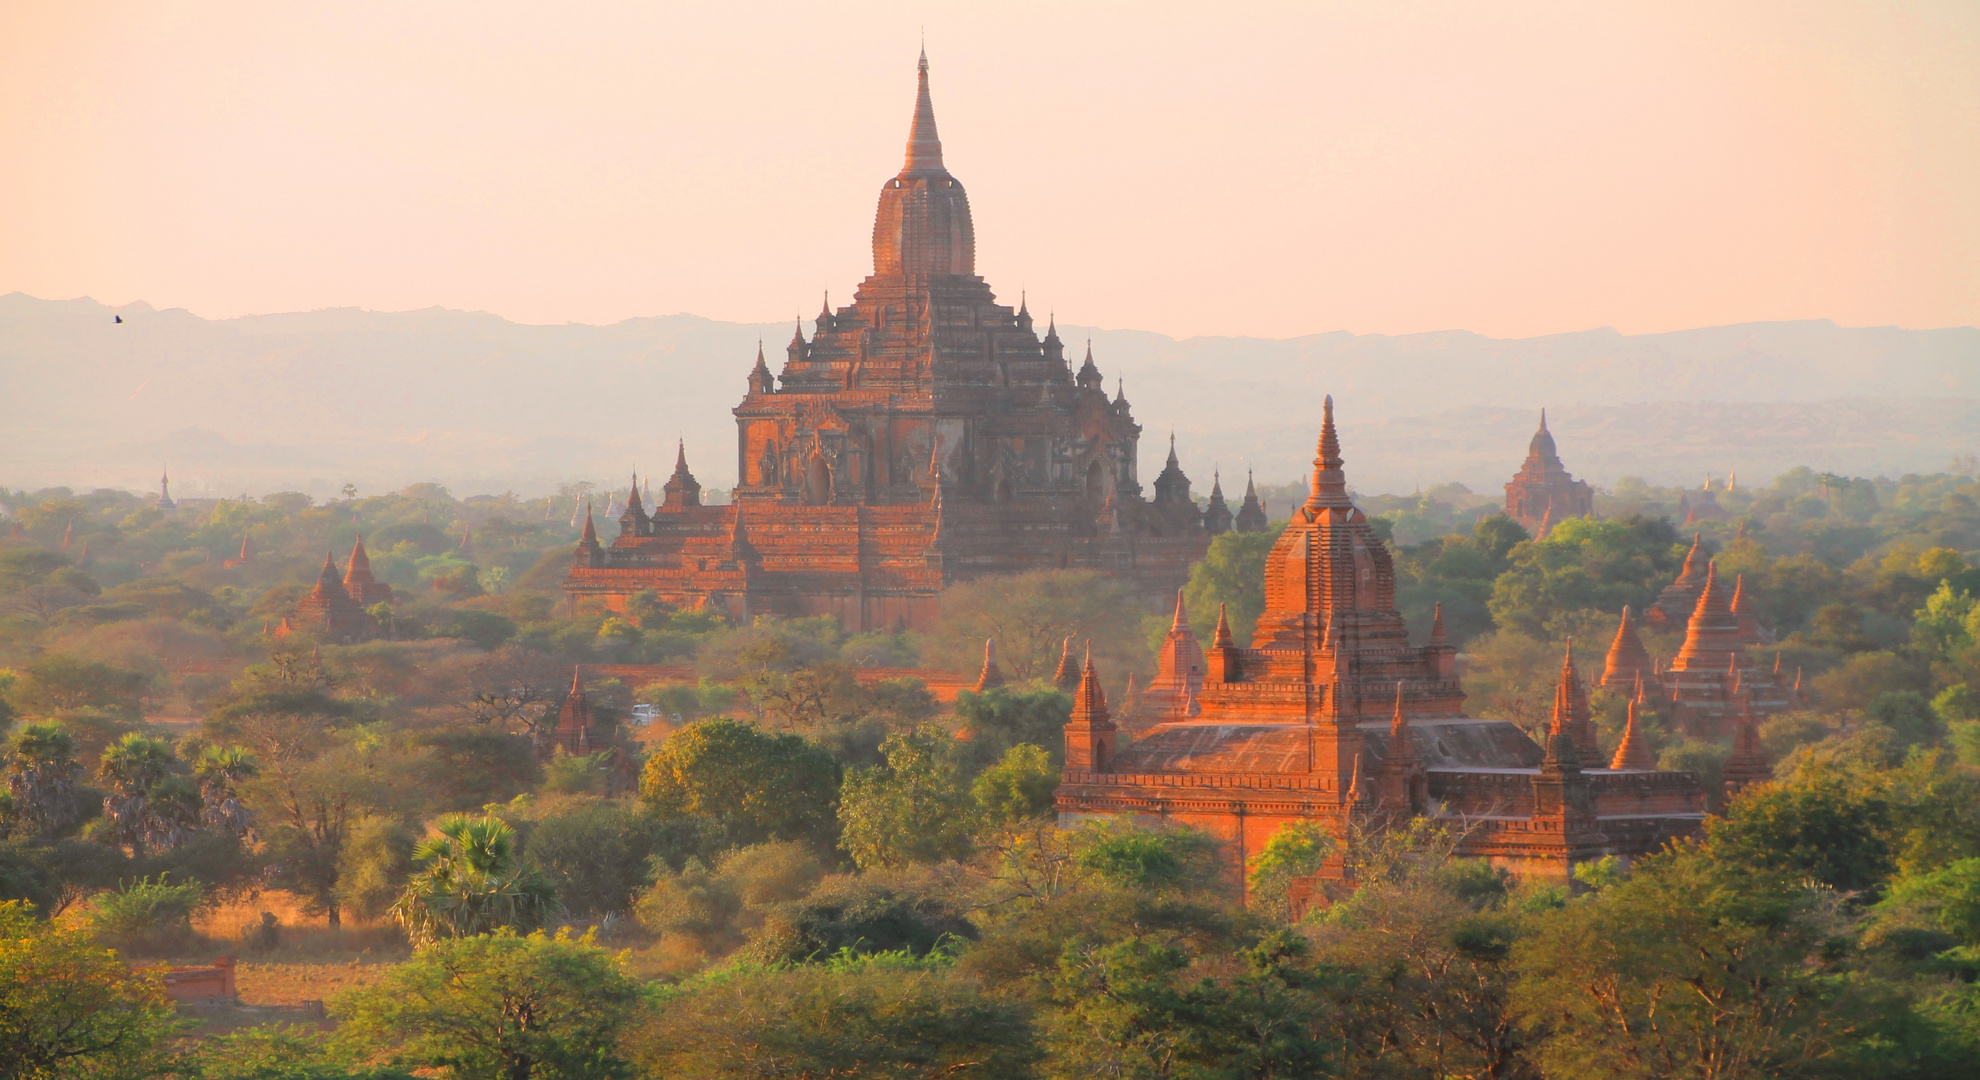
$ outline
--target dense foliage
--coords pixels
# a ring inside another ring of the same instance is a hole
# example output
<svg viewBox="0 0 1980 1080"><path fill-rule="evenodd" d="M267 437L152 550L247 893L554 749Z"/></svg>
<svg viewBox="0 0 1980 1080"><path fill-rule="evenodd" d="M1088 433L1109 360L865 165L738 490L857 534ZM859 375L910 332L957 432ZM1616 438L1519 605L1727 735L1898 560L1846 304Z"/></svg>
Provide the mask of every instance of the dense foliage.
<svg viewBox="0 0 1980 1080"><path fill-rule="evenodd" d="M576 488L553 500L454 497L431 485L319 505L294 493L185 505L170 515L121 492L0 492L0 771L0 1007L0 1076L374 1077L451 1076L1568 1077L1963 1076L1980 1043L1980 485L1967 473L1871 481L1795 471L1764 488L1713 493L1726 515L1680 526L1679 492L1628 481L1538 539L1455 485L1361 501L1393 545L1401 610L1419 642L1440 607L1476 714L1541 725L1567 640L1595 667L1625 603L1641 612L1675 575L1694 532L1775 638L1754 656L1803 682L1802 707L1764 725L1776 780L1750 788L1699 839L1633 865L1588 864L1572 882L1522 881L1458 856L1458 821L1332 835L1313 824L1282 829L1239 865L1208 835L1144 822L1058 823L1051 807L1070 700L1047 682L1064 648L1091 645L1117 709L1169 622L1090 573L1034 574L957 589L938 629L852 634L829 618L731 623L642 594L615 610L562 602ZM145 964L243 950L279 966L298 919L383 968L374 982L331 1002L332 1026L186 1033ZM348 646L277 631L322 564L362 532L395 602L374 608L375 640ZM1184 591L1193 626L1207 638L1222 606L1243 641L1259 613L1269 533L1218 537ZM577 664L672 664L638 686L587 669L593 746L566 754L550 738ZM1639 721L1662 762L1714 781L1726 747L1685 734L1653 707ZM943 703L902 667L973 674L992 635L1007 684ZM1592 696L1605 752L1620 736L1622 700L1603 690ZM286 914L223 930L213 912L266 904ZM1304 906L1323 865L1354 876ZM1646 627L1652 652L1670 656L1676 635Z"/></svg>

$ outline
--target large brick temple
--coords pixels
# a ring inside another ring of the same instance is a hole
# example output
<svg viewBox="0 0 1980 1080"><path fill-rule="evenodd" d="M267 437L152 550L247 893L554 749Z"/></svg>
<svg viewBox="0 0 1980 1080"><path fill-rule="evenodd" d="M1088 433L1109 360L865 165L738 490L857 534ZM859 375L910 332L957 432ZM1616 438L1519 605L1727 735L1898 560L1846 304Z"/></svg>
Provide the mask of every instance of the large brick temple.
<svg viewBox="0 0 1980 1080"><path fill-rule="evenodd" d="M1505 485L1505 512L1536 538L1543 538L1555 524L1572 517L1594 516L1593 490L1588 483L1573 478L1559 457L1555 441L1547 427L1545 413L1542 409L1538 429L1530 441L1528 455L1515 477Z"/></svg>
<svg viewBox="0 0 1980 1080"><path fill-rule="evenodd" d="M1234 872L1289 820L1318 819L1338 838L1350 837L1355 821L1378 823L1429 814L1449 823L1461 838L1460 852L1543 877L1564 879L1574 864L1608 855L1635 857L1699 829L1706 800L1694 773L1658 770L1632 724L1606 768L1600 758L1587 692L1569 651L1558 683L1552 727L1543 747L1513 723L1465 716L1455 648L1446 642L1439 616L1423 646L1411 645L1395 603L1396 577L1389 552L1349 496L1330 397L1327 402L1309 497L1275 543L1264 568L1265 607L1249 647L1236 646L1222 613L1208 648L1199 647L1180 608L1160 655L1162 668L1129 725L1111 716L1090 661L1077 690L1056 803L1062 822L1118 813L1197 826L1224 841Z"/></svg>
<svg viewBox="0 0 1980 1080"><path fill-rule="evenodd" d="M873 232L873 273L857 287L851 305L821 310L808 341L800 324L788 345L780 373L773 374L760 348L736 415L738 485L728 506L704 506L683 450L660 504L647 509L635 477L615 539L605 545L589 519L564 589L571 602L598 597L615 606L642 589L683 607L717 607L734 617L834 614L854 630L930 626L945 586L981 576L1053 568L1089 568L1130 581L1153 608L1172 594L1207 547L1209 533L1173 449L1148 498L1137 474L1139 427L1122 393L1109 397L1089 348L1075 371L1052 324L1040 338L1027 308L1002 305L976 271L973 223L964 187L943 166L924 55L904 167L882 185Z"/></svg>

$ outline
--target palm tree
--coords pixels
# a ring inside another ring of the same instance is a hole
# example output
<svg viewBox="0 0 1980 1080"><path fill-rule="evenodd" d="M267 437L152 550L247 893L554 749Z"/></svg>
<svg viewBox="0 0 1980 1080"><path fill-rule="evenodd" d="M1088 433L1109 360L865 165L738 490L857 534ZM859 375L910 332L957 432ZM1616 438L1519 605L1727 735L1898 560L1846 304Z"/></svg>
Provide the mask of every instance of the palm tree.
<svg viewBox="0 0 1980 1080"><path fill-rule="evenodd" d="M14 739L7 755L8 787L16 814L30 824L42 836L58 832L81 816L78 800L82 764L76 760L77 746L72 736L57 722L28 724Z"/></svg>
<svg viewBox="0 0 1980 1080"><path fill-rule="evenodd" d="M201 803L200 821L204 825L242 838L248 832L251 814L238 799L238 787L241 782L258 774L260 768L244 748L208 746L194 766L194 776L198 783Z"/></svg>
<svg viewBox="0 0 1980 1080"><path fill-rule="evenodd" d="M421 843L413 852L415 861L424 864L391 909L416 946L439 939L470 936L508 927L524 933L542 927L562 913L554 887L536 871L521 864L516 854L514 829L496 817L453 814L439 819L436 835Z"/></svg>
<svg viewBox="0 0 1980 1080"><path fill-rule="evenodd" d="M177 830L163 828L153 811L151 800L152 790L168 777L177 761L165 740L129 733L105 749L99 761L98 776L110 784L111 791L104 799L104 812L118 841L129 846L135 854L143 854L149 841L155 838L171 840L155 847L172 847L181 837L172 837Z"/></svg>

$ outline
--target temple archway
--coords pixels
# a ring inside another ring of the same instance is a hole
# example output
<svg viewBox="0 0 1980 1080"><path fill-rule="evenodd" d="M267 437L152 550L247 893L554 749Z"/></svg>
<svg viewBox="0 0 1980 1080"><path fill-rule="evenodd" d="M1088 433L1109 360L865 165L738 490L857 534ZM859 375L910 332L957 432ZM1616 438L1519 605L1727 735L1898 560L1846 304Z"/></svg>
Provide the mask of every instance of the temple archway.
<svg viewBox="0 0 1980 1080"><path fill-rule="evenodd" d="M1096 506L1103 503L1107 494L1107 475L1104 460L1096 456L1087 469L1084 489L1087 500Z"/></svg>
<svg viewBox="0 0 1980 1080"><path fill-rule="evenodd" d="M808 505L826 505L830 503L832 495L832 481L831 472L822 455L813 454L809 459L806 469L804 491L804 502Z"/></svg>

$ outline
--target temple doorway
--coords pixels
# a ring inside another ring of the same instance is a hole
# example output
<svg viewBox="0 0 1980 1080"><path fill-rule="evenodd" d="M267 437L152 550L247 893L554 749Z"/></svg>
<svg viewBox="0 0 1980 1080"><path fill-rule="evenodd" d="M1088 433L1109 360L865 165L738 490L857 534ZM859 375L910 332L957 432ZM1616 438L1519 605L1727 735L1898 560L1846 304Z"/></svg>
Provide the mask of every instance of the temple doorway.
<svg viewBox="0 0 1980 1080"><path fill-rule="evenodd" d="M1096 506L1103 504L1107 494L1107 475L1103 459L1096 457L1091 463L1086 471L1085 494L1089 502Z"/></svg>
<svg viewBox="0 0 1980 1080"><path fill-rule="evenodd" d="M821 455L814 454L809 458L805 478L805 504L810 505L826 505L830 503L832 494L832 481L830 469Z"/></svg>

